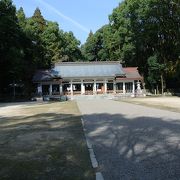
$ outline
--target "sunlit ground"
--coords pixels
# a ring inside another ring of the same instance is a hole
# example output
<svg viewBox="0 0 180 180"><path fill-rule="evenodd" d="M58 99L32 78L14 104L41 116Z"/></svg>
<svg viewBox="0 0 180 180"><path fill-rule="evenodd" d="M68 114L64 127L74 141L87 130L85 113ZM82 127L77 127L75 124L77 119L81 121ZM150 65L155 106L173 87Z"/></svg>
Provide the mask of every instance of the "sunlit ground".
<svg viewBox="0 0 180 180"><path fill-rule="evenodd" d="M176 112L180 112L180 97L147 97L143 98L133 98L123 99L123 101L124 101L137 104L142 105L158 108L172 111Z"/></svg>

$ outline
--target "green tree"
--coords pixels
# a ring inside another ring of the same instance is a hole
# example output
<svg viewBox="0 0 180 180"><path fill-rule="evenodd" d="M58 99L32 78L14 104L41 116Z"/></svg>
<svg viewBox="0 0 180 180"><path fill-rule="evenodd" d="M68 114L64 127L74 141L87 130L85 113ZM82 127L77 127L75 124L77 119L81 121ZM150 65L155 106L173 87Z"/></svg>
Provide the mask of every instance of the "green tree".
<svg viewBox="0 0 180 180"><path fill-rule="evenodd" d="M44 31L41 35L42 43L45 50L44 57L45 55L46 61L50 66L56 62L59 61L62 56L62 51L61 47L63 43L61 37L59 33L59 29L58 24L50 21L48 21L47 24L47 26Z"/></svg>
<svg viewBox="0 0 180 180"><path fill-rule="evenodd" d="M20 69L19 69L23 56L24 56L22 47L20 43L21 32L19 27L18 25L18 21L16 15L16 10L15 6L12 5L12 1L10 0L1 0L0 3L0 10L1 14L0 19L0 73L1 71L0 78L1 85L0 88L0 93L6 93L8 89L10 83L14 82L19 80L20 72L19 74Z"/></svg>
<svg viewBox="0 0 180 180"><path fill-rule="evenodd" d="M127 6L128 1L127 1L120 3L119 7L115 8L113 11L112 15L109 16L110 22L112 29L113 33L112 44L112 48L114 52L114 59L120 60L121 61L125 63L125 66L133 65L137 65L136 64L134 60L135 56L135 47L133 41L133 34L131 26L130 13L128 5Z"/></svg>
<svg viewBox="0 0 180 180"><path fill-rule="evenodd" d="M86 42L83 47L84 49L84 56L87 61L95 61L96 57L95 56L94 45L93 40L94 42L93 37L93 33L94 32L90 31L89 35L86 41Z"/></svg>
<svg viewBox="0 0 180 180"><path fill-rule="evenodd" d="M161 73L162 82L164 82L172 68L173 64L178 64L179 54L180 50L179 45L180 33L179 28L180 4L178 0L167 1L157 0L146 0L148 1L140 0L126 0L119 5L119 7L115 8L110 18L110 23L114 31L114 35L118 41L114 41L114 50L118 55L125 63L125 65L138 66L142 74L146 77L148 77L149 69L148 59L158 53L157 59L157 63L166 65L167 68L164 68Z"/></svg>
<svg viewBox="0 0 180 180"><path fill-rule="evenodd" d="M19 7L21 8L17 11L16 15L17 13L18 22L19 26L23 29L25 29L26 25L26 19L24 11L22 7Z"/></svg>
<svg viewBox="0 0 180 180"><path fill-rule="evenodd" d="M43 45L41 35L42 37L42 33L45 31L47 24L46 26L46 21L42 15L40 10L41 9L37 8L36 9L34 12L33 16L27 19L27 23L25 28L25 32L27 36L30 40L31 39L33 51L33 62L35 67L36 65L36 69L38 69L49 68L50 66L49 62L45 56L45 51L46 51Z"/></svg>
<svg viewBox="0 0 180 180"><path fill-rule="evenodd" d="M102 49L102 36L101 32L97 31L94 35L91 31L89 34L89 38L88 36L84 49L85 47L85 56L88 61L97 61L101 60L99 58L100 55L101 57L103 52L101 51Z"/></svg>
<svg viewBox="0 0 180 180"><path fill-rule="evenodd" d="M67 32L63 33L63 38L62 36L63 41L62 56L61 61L69 61L71 62L76 61L80 61L82 57L82 55L80 49L80 41L76 39L73 33L71 32Z"/></svg>
<svg viewBox="0 0 180 180"><path fill-rule="evenodd" d="M148 58L148 80L150 83L153 89L154 89L156 86L157 90L158 93L158 88L160 82L161 84L161 92L163 95L164 84L162 75L163 71L165 68L165 64L162 64L158 63L158 55L155 55Z"/></svg>
<svg viewBox="0 0 180 180"><path fill-rule="evenodd" d="M36 70L41 69L50 68L56 61L61 61L67 57L67 61L76 61L81 59L81 52L79 47L80 43L74 36L71 32L67 33L60 30L58 24L54 22L48 21L44 19L39 8L36 9L32 17L26 18L23 8L20 8L16 13L16 9L11 0L0 0L0 10L1 14L0 19L0 72L1 70L0 79L1 84L0 89L0 95L7 93L13 93L7 90L11 88L9 85L14 83L23 84L24 94L31 94L33 86L32 82L32 78Z"/></svg>
<svg viewBox="0 0 180 180"><path fill-rule="evenodd" d="M33 22L32 20L33 25L32 23L34 31L34 32L38 35L42 33L43 33L44 29L45 31L46 25L46 21L42 15L40 9L38 8L36 8L32 17Z"/></svg>

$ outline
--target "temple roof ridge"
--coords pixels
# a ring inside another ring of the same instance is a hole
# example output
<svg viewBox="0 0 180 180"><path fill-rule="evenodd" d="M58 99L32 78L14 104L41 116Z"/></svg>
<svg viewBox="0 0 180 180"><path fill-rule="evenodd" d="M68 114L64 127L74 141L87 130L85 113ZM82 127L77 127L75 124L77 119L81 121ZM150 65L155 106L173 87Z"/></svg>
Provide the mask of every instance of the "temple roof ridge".
<svg viewBox="0 0 180 180"><path fill-rule="evenodd" d="M120 61L79 61L77 62L59 62L55 63L55 66L62 65L101 65L104 64L102 65L111 64L121 64Z"/></svg>

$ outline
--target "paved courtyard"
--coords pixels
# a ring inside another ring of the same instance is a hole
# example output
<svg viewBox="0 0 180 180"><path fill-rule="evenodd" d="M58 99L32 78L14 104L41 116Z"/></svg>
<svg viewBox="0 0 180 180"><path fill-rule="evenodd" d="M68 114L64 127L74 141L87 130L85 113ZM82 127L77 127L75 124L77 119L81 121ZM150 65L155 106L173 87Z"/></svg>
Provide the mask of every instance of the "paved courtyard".
<svg viewBox="0 0 180 180"><path fill-rule="evenodd" d="M102 173L105 180L164 180L169 179L173 180L180 179L180 113L157 109L124 102L119 102L108 100L98 100L80 101L79 99L78 104L80 111L83 113L86 132L91 142Z"/></svg>

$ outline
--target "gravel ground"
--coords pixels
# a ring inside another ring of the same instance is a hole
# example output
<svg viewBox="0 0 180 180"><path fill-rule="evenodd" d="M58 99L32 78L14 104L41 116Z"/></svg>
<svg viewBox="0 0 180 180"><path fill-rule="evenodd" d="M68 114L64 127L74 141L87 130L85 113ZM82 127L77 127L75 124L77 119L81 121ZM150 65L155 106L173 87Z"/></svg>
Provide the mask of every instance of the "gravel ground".
<svg viewBox="0 0 180 180"><path fill-rule="evenodd" d="M180 179L180 113L172 112L123 102L119 102L108 100L93 100L89 101L78 101L78 106L84 117L85 128L88 136L93 146L93 148L100 166L100 168L105 180L165 180L167 179L176 180Z"/></svg>
<svg viewBox="0 0 180 180"><path fill-rule="evenodd" d="M131 98L123 99L124 102L129 102L137 104L140 104L144 105L158 108L172 111L177 112L179 112L180 114L180 97L147 97L143 98Z"/></svg>
<svg viewBox="0 0 180 180"><path fill-rule="evenodd" d="M0 180L85 180L94 180L95 178L94 171L91 165L89 154L86 144L81 121L81 115L77 106L76 102L70 101L64 102L52 102L44 103L46 102L20 103L12 103L0 104Z"/></svg>

